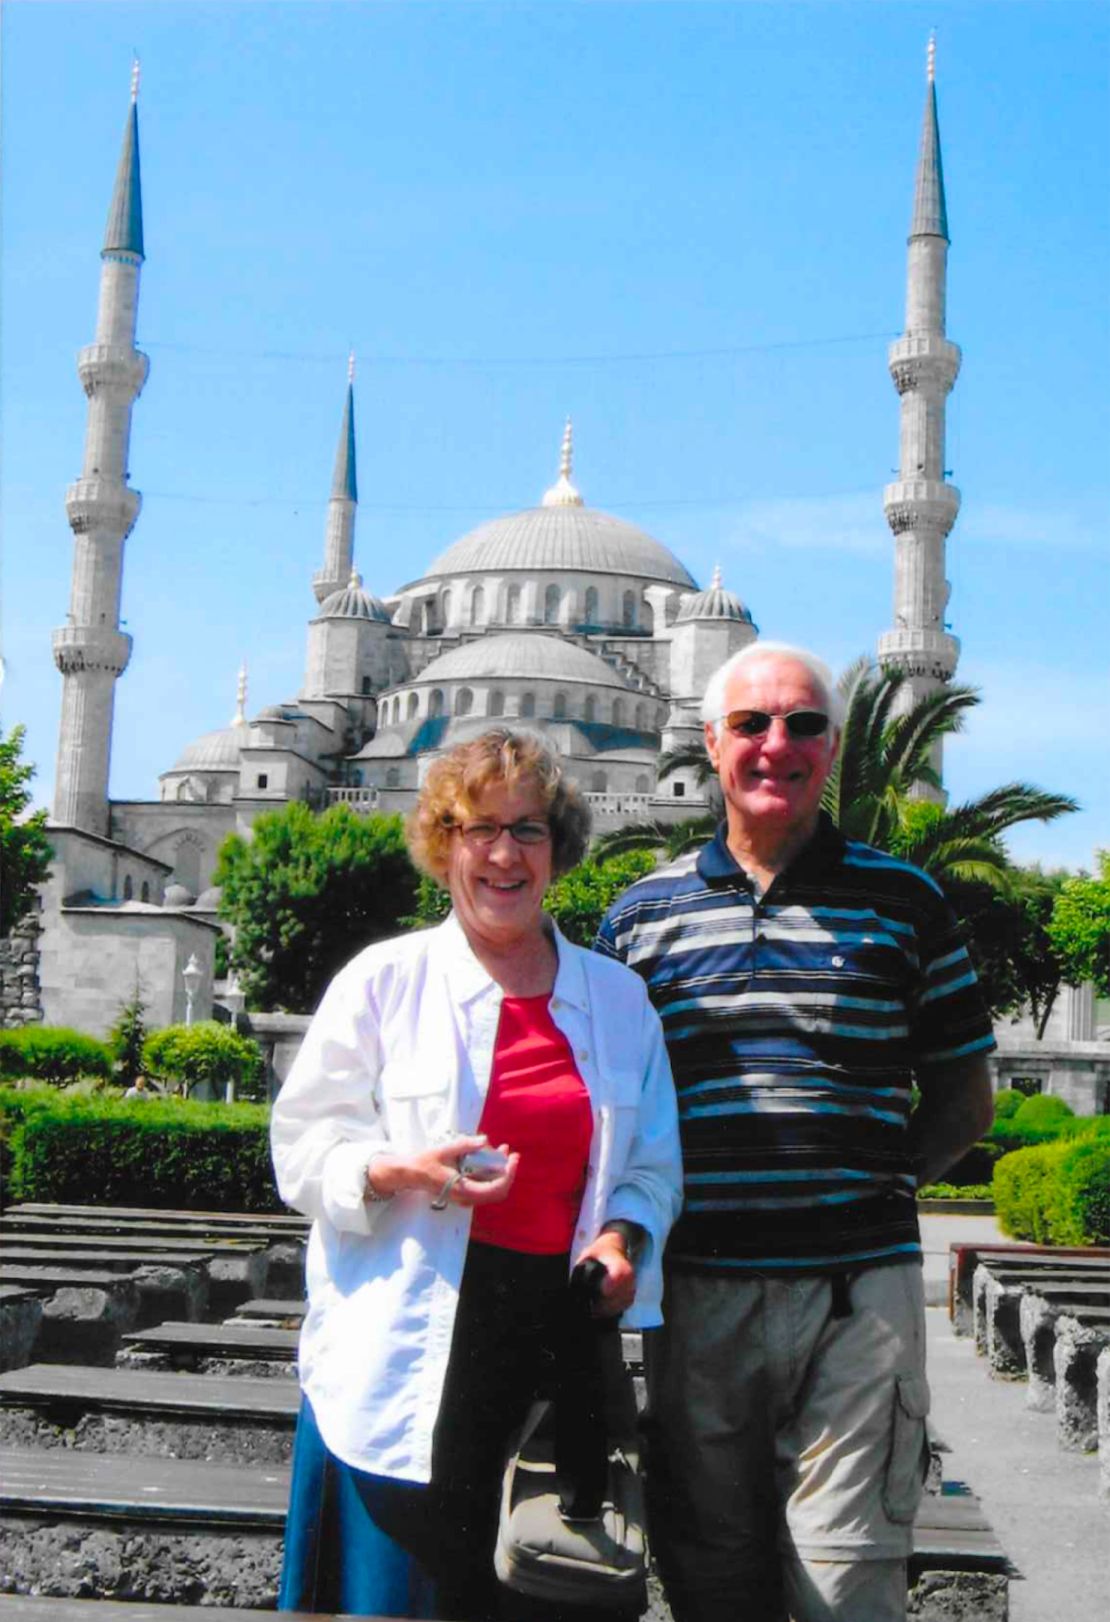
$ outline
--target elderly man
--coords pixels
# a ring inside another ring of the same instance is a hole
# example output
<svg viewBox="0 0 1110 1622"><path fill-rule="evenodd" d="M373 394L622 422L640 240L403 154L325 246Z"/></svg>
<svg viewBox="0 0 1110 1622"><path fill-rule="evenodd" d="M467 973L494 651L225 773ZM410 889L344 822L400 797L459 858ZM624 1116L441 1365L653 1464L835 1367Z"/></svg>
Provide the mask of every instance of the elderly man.
<svg viewBox="0 0 1110 1622"><path fill-rule="evenodd" d="M990 1124L991 1094L985 1055L994 1042L957 921L936 883L914 867L841 835L819 804L839 747L838 701L826 666L805 651L759 642L732 658L711 678L703 706L706 746L724 795L726 820L710 845L636 884L610 909L596 945L641 973L663 1021L679 1099L687 1202L669 1246L665 1325L648 1351L650 1466L654 1544L676 1622L883 1622L906 1615L906 1563L926 1459L923 1289L915 1187L939 1176Z"/></svg>

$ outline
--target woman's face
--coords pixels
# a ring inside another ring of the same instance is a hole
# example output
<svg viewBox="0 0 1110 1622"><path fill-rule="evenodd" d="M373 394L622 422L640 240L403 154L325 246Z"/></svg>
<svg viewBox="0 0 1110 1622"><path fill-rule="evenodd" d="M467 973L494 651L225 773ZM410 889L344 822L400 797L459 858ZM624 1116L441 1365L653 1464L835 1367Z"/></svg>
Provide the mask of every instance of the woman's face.
<svg viewBox="0 0 1110 1622"><path fill-rule="evenodd" d="M470 942L503 949L542 929L542 902L552 875L552 846L550 838L535 844L522 844L506 829L485 845L464 830L476 823L516 824L522 822L547 823L547 814L540 791L533 785L492 785L461 820L463 826L450 834L446 881L457 916Z"/></svg>

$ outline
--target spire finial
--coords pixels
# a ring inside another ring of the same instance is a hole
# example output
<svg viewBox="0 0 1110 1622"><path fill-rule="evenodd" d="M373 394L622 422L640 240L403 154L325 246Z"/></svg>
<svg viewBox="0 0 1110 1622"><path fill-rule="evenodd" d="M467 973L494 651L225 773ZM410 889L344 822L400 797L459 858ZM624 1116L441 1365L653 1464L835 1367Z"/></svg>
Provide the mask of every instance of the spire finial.
<svg viewBox="0 0 1110 1622"><path fill-rule="evenodd" d="M348 384L352 386L355 379L355 353L353 347L349 350L348 361Z"/></svg>
<svg viewBox="0 0 1110 1622"><path fill-rule="evenodd" d="M360 590L362 586L362 578L356 566L353 563L348 584L348 590Z"/></svg>
<svg viewBox="0 0 1110 1622"><path fill-rule="evenodd" d="M131 85L130 96L132 104L137 103L140 84L140 60L136 52L133 56L131 75Z"/></svg>
<svg viewBox="0 0 1110 1622"><path fill-rule="evenodd" d="M568 414L565 423L561 447L559 476L555 484L543 496L542 504L547 507L562 506L583 506L582 496L571 481L573 453L573 427L571 418Z"/></svg>
<svg viewBox="0 0 1110 1622"><path fill-rule="evenodd" d="M246 724L247 676L247 665L245 659L240 665L237 682L237 694L236 711L231 724L237 726Z"/></svg>
<svg viewBox="0 0 1110 1622"><path fill-rule="evenodd" d="M927 83L931 85L935 82L936 37L935 31L930 34L927 49Z"/></svg>
<svg viewBox="0 0 1110 1622"><path fill-rule="evenodd" d="M710 587L711 590L718 590L722 588L722 576L720 566L718 562L714 567Z"/></svg>

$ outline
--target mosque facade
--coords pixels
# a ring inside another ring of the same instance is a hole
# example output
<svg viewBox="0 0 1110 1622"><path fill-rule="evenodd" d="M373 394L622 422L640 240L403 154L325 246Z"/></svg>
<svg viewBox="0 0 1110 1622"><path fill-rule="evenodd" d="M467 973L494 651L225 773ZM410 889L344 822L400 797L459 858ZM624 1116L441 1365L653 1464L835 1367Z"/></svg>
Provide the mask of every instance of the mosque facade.
<svg viewBox="0 0 1110 1622"><path fill-rule="evenodd" d="M201 971L196 1006L210 1004L218 895L211 884L219 846L229 832L247 832L256 815L297 799L316 809L343 802L360 811L406 811L437 754L499 722L542 734L589 799L597 830L650 819L668 823L706 809L692 769L659 778L659 755L701 739L700 699L710 672L759 635L750 610L717 572L703 588L663 542L624 520L588 506L574 481L572 427L565 424L557 476L536 506L479 524L383 599L366 590L354 561L358 489L353 361L349 369L325 527L322 565L312 577L304 678L297 696L248 713L245 670L231 721L191 742L160 775L156 799L112 801L108 789L115 684L129 662L132 638L119 625L125 544L142 505L127 479L131 420L149 365L134 341L144 250L136 76L103 245L96 338L78 357L78 373L89 401L84 464L65 501L75 543L70 610L52 645L63 688L55 800L50 830L56 861L43 893L40 979L46 1020L103 1030L134 980L156 1025L183 1016L182 970L191 958ZM944 547L960 498L944 477L945 402L960 361L944 330L947 228L931 46L926 103L909 242L906 333L890 349L902 423L899 478L883 495L895 542L895 625L878 641L881 661L905 670L915 695L952 678L959 647L945 625Z"/></svg>

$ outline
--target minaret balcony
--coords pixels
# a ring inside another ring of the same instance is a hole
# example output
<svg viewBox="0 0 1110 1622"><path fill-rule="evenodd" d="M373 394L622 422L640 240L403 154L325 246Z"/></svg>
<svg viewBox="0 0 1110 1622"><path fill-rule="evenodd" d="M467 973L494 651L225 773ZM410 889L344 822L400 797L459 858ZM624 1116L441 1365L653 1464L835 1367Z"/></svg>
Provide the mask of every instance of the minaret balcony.
<svg viewBox="0 0 1110 1622"><path fill-rule="evenodd" d="M56 666L65 675L87 672L106 673L114 677L120 675L129 663L133 639L126 633L106 627L84 626L66 626L52 632L53 655Z"/></svg>
<svg viewBox="0 0 1110 1622"><path fill-rule="evenodd" d="M103 529L121 537L126 536L135 524L142 505L140 493L114 479L94 478L79 479L67 489L65 505L69 524L76 535Z"/></svg>
<svg viewBox="0 0 1110 1622"><path fill-rule="evenodd" d="M950 679L957 665L960 651L960 641L946 632L921 627L917 628L901 628L882 633L878 640L878 659L881 666L898 668L910 676L927 676L942 680Z"/></svg>
<svg viewBox="0 0 1110 1622"><path fill-rule="evenodd" d="M91 397L100 389L114 390L131 400L138 395L146 380L149 369L149 359L144 353L125 345L93 344L80 349L77 359L78 374L86 395Z"/></svg>
<svg viewBox="0 0 1110 1622"><path fill-rule="evenodd" d="M888 366L897 391L901 395L924 388L946 394L952 387L960 369L961 353L960 348L937 333L906 334L891 344L888 351Z"/></svg>
<svg viewBox="0 0 1110 1622"><path fill-rule="evenodd" d="M953 525L960 506L960 492L956 487L941 480L918 478L898 480L884 487L883 504L888 523L895 535L920 528L946 535Z"/></svg>

